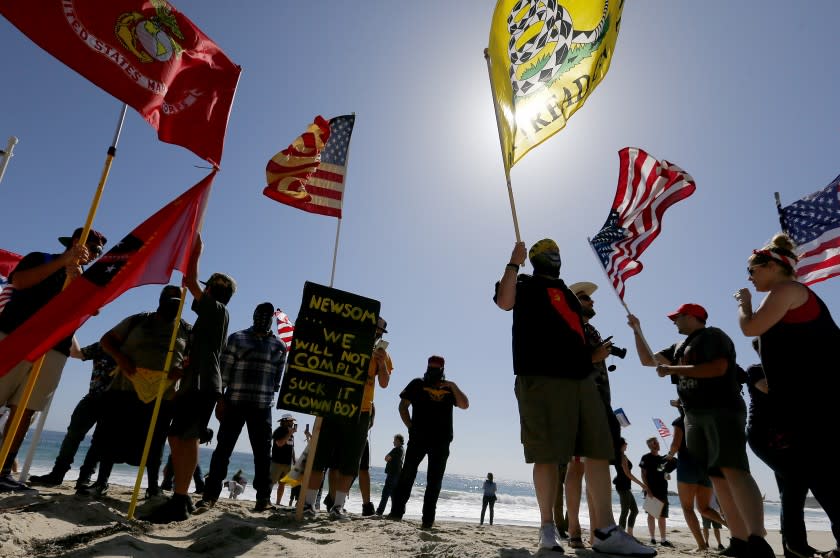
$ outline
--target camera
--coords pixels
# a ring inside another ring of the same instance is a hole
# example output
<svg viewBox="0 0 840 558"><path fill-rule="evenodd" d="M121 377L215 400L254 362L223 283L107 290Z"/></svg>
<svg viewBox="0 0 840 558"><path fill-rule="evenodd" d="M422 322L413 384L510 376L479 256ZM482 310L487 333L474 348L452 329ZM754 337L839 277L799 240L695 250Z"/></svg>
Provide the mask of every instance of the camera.
<svg viewBox="0 0 840 558"><path fill-rule="evenodd" d="M610 355L623 359L625 358L627 353L627 349L618 347L613 345L611 346L609 351Z"/></svg>

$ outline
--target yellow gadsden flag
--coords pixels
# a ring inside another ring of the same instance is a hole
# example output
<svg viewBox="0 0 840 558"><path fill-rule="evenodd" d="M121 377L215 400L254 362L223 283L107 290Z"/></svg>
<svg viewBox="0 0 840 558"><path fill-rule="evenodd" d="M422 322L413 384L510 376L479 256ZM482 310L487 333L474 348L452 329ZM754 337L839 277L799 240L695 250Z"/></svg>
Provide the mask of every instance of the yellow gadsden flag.
<svg viewBox="0 0 840 558"><path fill-rule="evenodd" d="M572 114L582 106L586 99L607 73L617 38L624 0L498 0L491 25L488 50L491 63L491 82L497 106L504 162L507 171L530 150L562 129Z"/></svg>

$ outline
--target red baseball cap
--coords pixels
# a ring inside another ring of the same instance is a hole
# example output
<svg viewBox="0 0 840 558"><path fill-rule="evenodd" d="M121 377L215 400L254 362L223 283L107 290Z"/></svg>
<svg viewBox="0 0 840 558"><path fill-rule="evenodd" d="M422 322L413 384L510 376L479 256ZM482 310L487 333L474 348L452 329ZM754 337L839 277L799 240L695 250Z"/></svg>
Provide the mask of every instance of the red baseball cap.
<svg viewBox="0 0 840 558"><path fill-rule="evenodd" d="M681 305L676 311L667 315L668 319L674 320L678 315L683 314L692 316L705 323L708 317L708 313L702 306L692 303L687 303Z"/></svg>
<svg viewBox="0 0 840 558"><path fill-rule="evenodd" d="M428 358L428 366L443 368L445 362L443 357L435 355Z"/></svg>

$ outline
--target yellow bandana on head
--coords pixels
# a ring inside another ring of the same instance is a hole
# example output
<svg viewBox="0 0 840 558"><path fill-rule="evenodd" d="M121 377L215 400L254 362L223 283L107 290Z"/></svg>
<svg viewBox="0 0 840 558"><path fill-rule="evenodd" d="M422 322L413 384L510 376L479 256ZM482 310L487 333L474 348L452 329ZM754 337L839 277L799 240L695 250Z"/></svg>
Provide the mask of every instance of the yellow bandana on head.
<svg viewBox="0 0 840 558"><path fill-rule="evenodd" d="M547 252L559 252L559 248L555 241L546 238L537 242L530 248L528 258L531 260Z"/></svg>

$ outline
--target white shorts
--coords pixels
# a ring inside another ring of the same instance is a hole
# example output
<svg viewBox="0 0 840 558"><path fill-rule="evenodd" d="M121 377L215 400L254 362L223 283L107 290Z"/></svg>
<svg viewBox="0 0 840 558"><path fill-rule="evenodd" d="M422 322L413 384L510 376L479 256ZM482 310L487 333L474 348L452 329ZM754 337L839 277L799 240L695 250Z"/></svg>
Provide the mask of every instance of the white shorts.
<svg viewBox="0 0 840 558"><path fill-rule="evenodd" d="M36 383L26 408L35 411L42 411L54 393L59 383L64 366L68 357L57 351L51 350L47 352ZM0 404L13 405L17 406L29 378L33 363L26 361L22 361L0 378ZM8 335L0 332L0 341Z"/></svg>

